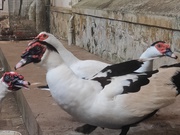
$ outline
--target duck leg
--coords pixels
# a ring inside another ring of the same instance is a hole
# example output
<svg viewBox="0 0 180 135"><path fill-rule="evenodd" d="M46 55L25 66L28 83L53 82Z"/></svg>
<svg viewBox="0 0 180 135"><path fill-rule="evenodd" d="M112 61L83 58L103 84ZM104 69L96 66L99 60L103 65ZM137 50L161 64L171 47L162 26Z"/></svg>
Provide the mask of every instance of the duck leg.
<svg viewBox="0 0 180 135"><path fill-rule="evenodd" d="M130 126L123 126L122 129L121 133L118 135L127 135L128 130L129 132Z"/></svg>
<svg viewBox="0 0 180 135"><path fill-rule="evenodd" d="M90 124L86 124L82 126L76 128L75 131L85 134L89 134L97 128L97 126L89 125Z"/></svg>
<svg viewBox="0 0 180 135"><path fill-rule="evenodd" d="M124 126L121 128L122 130L120 134L118 135L127 135L127 133L129 130L131 126L136 125L141 122L153 116L158 110L155 110L155 111L149 114L143 119L133 124Z"/></svg>

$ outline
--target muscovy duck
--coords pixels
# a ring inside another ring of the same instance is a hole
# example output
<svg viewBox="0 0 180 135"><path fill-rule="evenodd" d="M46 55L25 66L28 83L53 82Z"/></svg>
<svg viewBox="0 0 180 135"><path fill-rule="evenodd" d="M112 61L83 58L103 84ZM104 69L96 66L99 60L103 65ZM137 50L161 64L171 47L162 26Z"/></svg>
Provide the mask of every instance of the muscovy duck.
<svg viewBox="0 0 180 135"><path fill-rule="evenodd" d="M14 92L21 89L22 88L23 88L27 89L30 84L28 81L25 81L23 76L15 72L11 72L13 71L9 72L5 72L1 78L0 81L0 102L2 102L2 101L5 97L8 92Z"/></svg>
<svg viewBox="0 0 180 135"><path fill-rule="evenodd" d="M122 63L112 65L108 66L101 71L95 75L90 79L83 79L75 75L71 69L67 66L61 57L60 58L58 52L52 45L43 45L38 42L34 42L28 46L21 56L23 58L16 64L15 69L21 68L23 66L30 63L34 63L47 69L46 79L49 86L52 96L62 109L63 109L72 116L81 121L90 125L94 126L94 130L97 126L105 128L116 129L122 129L120 135L126 135L130 127L150 117L154 114L160 109L173 103L180 91L180 63L168 66L165 66L154 71L139 73L133 72L140 68L143 63L141 60L133 60ZM82 131L78 127L76 131L87 133L86 131Z"/></svg>

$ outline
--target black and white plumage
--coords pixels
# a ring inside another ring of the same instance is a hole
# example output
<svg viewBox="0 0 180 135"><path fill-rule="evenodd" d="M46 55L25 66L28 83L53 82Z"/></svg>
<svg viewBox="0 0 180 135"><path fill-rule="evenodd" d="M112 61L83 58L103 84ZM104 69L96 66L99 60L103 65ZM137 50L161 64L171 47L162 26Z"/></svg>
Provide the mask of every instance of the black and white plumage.
<svg viewBox="0 0 180 135"><path fill-rule="evenodd" d="M64 63L63 59L59 57L56 49L51 46L47 45L43 45L38 42L34 43L30 44L22 55L22 60L14 67L17 69L27 64L32 62L44 67L47 69L46 79L49 86L52 96L59 105L64 110L74 117L85 123L92 125L96 128L96 126L113 129L122 129L121 135L126 135L128 131L131 126L140 122L150 117L158 110L173 103L179 93L180 89L179 81L180 79L180 64L173 65L164 67L154 71L139 73L133 72L140 68L143 63L142 61L136 60L129 61L115 65L111 65L95 75L90 79L82 79L74 74L72 70ZM77 131L81 131L81 129L77 129ZM129 67L133 67L130 70Z"/></svg>
<svg viewBox="0 0 180 135"><path fill-rule="evenodd" d="M27 89L30 84L29 82L25 81L23 76L15 72L5 72L1 78L0 81L0 104L5 97L8 92L12 92L22 89L20 88L25 88Z"/></svg>

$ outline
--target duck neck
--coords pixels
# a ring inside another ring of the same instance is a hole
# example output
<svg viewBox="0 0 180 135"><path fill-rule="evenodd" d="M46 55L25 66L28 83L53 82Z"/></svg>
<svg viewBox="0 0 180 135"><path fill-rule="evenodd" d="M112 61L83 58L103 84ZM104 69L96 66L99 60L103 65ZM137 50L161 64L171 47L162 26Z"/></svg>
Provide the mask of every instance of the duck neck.
<svg viewBox="0 0 180 135"><path fill-rule="evenodd" d="M5 82L4 84L1 77L0 82L0 103L2 101L8 92L7 87L6 85L5 87Z"/></svg>
<svg viewBox="0 0 180 135"><path fill-rule="evenodd" d="M79 59L74 56L71 52L67 50L59 40L57 40L57 42L55 46L57 50L66 64L69 66L71 65L75 62L79 60Z"/></svg>
<svg viewBox="0 0 180 135"><path fill-rule="evenodd" d="M162 54L158 52L156 48L154 47L149 47L140 57L140 59L152 58L157 57L159 56L159 58ZM153 69L153 60L149 60L145 62L144 62L142 66L137 70L134 72L143 72L152 71Z"/></svg>
<svg viewBox="0 0 180 135"><path fill-rule="evenodd" d="M46 50L46 51L42 58L44 60L37 64L37 65L41 66L47 70L48 71L57 67L64 62L63 61L61 58L60 58L58 53L54 51L48 50Z"/></svg>

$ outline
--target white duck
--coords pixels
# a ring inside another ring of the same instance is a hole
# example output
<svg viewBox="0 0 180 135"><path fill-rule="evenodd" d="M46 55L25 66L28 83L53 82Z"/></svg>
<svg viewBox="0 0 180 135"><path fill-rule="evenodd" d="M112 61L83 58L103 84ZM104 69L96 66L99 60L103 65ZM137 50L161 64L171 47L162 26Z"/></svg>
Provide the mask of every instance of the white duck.
<svg viewBox="0 0 180 135"><path fill-rule="evenodd" d="M30 85L30 83L26 81L25 81L23 76L15 72L5 72L1 78L0 81L0 103L2 103L2 101L5 97L8 92L13 92L21 89L22 88L28 88L28 85Z"/></svg>
<svg viewBox="0 0 180 135"><path fill-rule="evenodd" d="M179 83L180 77L180 64L173 65L165 67L155 71L144 73L137 73L133 72L141 66L142 62L135 60L109 66L105 68L91 79L82 79L76 76L73 72L64 62L59 56L56 49L50 45L43 45L38 42L36 42L29 45L28 47L22 55L22 60L14 67L17 69L27 64L32 62L44 67L47 69L46 79L49 86L52 96L59 105L67 112L74 117L85 123L95 126L93 130L97 127L96 126L113 129L122 129L120 135L126 135L128 131L131 126L140 122L156 113L157 110L168 105L172 104L175 100L180 91L180 87ZM77 131L85 133L89 133L80 128L78 128Z"/></svg>

